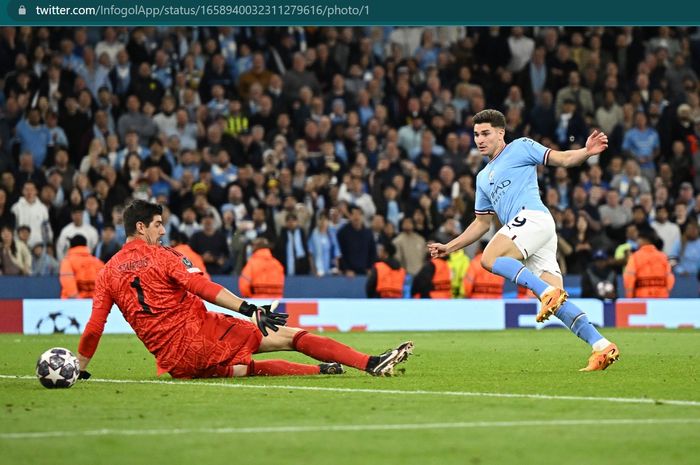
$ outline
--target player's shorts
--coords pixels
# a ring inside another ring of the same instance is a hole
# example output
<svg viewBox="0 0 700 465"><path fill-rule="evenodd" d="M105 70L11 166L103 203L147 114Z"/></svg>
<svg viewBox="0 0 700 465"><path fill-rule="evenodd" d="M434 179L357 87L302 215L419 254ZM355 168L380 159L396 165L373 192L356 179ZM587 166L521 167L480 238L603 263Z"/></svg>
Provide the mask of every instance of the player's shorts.
<svg viewBox="0 0 700 465"><path fill-rule="evenodd" d="M524 264L535 276L540 276L544 271L561 277L561 272L556 258L557 246L557 239L555 222L550 213L536 210L522 210L518 215L500 229L498 233L507 236L513 241L524 257Z"/></svg>
<svg viewBox="0 0 700 465"><path fill-rule="evenodd" d="M258 350L263 336L256 325L249 321L216 312L206 312L204 322L198 334L194 336L192 343L176 366L168 371L173 378L199 378L232 377L234 365L249 365L251 361L251 356Z"/></svg>

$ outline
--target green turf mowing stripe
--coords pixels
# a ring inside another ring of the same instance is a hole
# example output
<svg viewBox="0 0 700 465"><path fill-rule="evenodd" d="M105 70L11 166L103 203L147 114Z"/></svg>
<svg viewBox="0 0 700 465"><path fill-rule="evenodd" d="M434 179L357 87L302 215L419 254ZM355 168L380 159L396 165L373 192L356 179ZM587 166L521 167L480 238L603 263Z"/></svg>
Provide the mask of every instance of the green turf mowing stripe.
<svg viewBox="0 0 700 465"><path fill-rule="evenodd" d="M240 434L285 433L335 432L346 432L350 431L361 432L403 430L464 429L473 428L497 428L583 426L602 426L692 424L700 424L700 419L660 419L649 418L645 419L606 419L594 420L572 419L516 421L491 421L435 423L395 424L363 424L303 426L299 425L238 428L189 428L167 429L135 429L131 430L109 429L103 429L80 431L21 432L15 433L0 433L0 440L42 439L47 438L85 436L83 437L100 436L164 435L201 434Z"/></svg>
<svg viewBox="0 0 700 465"><path fill-rule="evenodd" d="M584 396L565 396L537 394L455 391L401 390L356 388L346 388L307 386L279 385L270 385L248 384L228 382L171 381L165 380L133 380L99 379L93 378L85 383L137 384L175 385L180 386L202 386L226 388L259 389L267 390L272 389L307 391L313 391L374 394L442 396L506 398L536 400L572 401L578 402L585 401L637 404L657 405L662 404L679 406L700 407L700 401L667 399ZM19 380L36 380L35 376L22 376L0 375L0 379Z"/></svg>

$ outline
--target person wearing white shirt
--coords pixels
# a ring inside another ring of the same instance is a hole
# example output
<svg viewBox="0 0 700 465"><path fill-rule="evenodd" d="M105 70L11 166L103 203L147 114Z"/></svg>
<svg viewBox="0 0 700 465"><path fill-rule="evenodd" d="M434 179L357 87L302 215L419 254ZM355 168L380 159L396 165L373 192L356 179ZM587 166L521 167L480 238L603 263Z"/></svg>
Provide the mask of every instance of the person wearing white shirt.
<svg viewBox="0 0 700 465"><path fill-rule="evenodd" d="M72 222L67 225L61 230L56 246L57 257L59 261L63 259L69 248L70 239L79 234L86 238L88 247L92 252L99 241L99 235L96 229L91 225L84 222L84 211L85 209L83 205L76 205L71 208L71 216Z"/></svg>
<svg viewBox="0 0 700 465"><path fill-rule="evenodd" d="M509 69L513 72L517 73L523 70L530 60L533 54L535 47L535 41L531 38L524 35L524 32L522 27L517 26L512 28L508 41L509 48L511 52L511 59L509 65Z"/></svg>
<svg viewBox="0 0 700 465"><path fill-rule="evenodd" d="M670 257L674 248L674 245L680 240L681 234L679 225L668 221L669 213L667 207L662 205L656 208L656 213L655 220L651 223L651 227L655 230L657 234L663 241L663 246L662 250L666 255Z"/></svg>
<svg viewBox="0 0 700 465"><path fill-rule="evenodd" d="M367 225L376 212L376 207L372 198L368 193L364 192L364 188L362 178L358 176L352 176L348 186L344 182L339 189L338 200L347 202L350 205L354 205L361 208L364 214L365 224Z"/></svg>
<svg viewBox="0 0 700 465"><path fill-rule="evenodd" d="M49 225L49 215L47 207L39 200L37 187L33 181L26 181L22 188L22 197L10 208L15 217L17 226L26 226L30 228L30 233L27 245L31 248L37 244L49 242L53 239L53 234Z"/></svg>

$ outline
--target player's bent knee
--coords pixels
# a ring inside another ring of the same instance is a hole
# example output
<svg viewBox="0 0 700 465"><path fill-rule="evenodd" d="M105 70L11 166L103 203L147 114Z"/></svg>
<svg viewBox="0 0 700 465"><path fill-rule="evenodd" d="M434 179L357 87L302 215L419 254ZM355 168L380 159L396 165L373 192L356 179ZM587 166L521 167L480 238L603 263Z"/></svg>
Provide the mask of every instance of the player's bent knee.
<svg viewBox="0 0 700 465"><path fill-rule="evenodd" d="M492 269L495 259L495 257L491 257L490 255L483 254L481 258L481 264L483 268L490 272L492 271Z"/></svg>

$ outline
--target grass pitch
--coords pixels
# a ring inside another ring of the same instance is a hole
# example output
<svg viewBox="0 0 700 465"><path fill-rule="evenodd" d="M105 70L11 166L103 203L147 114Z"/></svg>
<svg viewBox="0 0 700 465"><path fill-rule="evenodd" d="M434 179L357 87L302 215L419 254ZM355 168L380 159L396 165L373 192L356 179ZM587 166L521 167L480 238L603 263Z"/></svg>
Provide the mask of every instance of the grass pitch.
<svg viewBox="0 0 700 465"><path fill-rule="evenodd" d="M0 335L0 440L0 457L7 464L158 464L422 464L650 464L698 464L700 444L700 330L604 330L607 337L619 344L622 359L605 372L579 373L589 354L588 347L564 330L537 331L388 333L347 333L330 335L365 352L378 353L410 338L416 343L415 355L400 366L406 373L392 378L375 378L351 369L343 376L294 377L180 381L155 377L155 361L134 336L104 336L90 369L94 377L67 390L46 390L33 377L34 365L41 352L56 345L76 349L78 337ZM285 353L259 357L309 361L302 354Z"/></svg>

